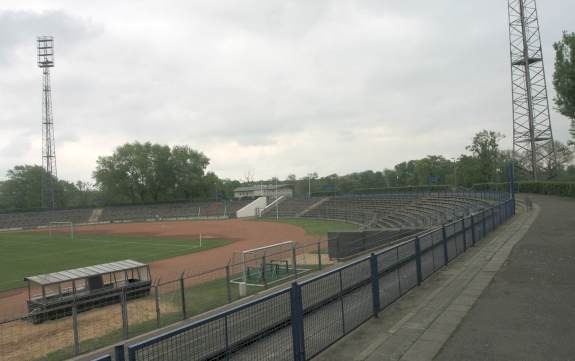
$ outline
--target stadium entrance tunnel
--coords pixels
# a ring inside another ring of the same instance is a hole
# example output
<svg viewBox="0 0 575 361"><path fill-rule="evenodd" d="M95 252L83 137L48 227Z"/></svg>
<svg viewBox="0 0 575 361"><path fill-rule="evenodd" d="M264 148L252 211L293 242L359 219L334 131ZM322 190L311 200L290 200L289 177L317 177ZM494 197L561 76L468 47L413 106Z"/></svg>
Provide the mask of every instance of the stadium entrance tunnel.
<svg viewBox="0 0 575 361"><path fill-rule="evenodd" d="M328 232L328 250L329 258L333 260L345 260L373 250L399 242L405 238L426 230L422 228L411 228L407 229L403 228L401 229L384 229L356 231L348 231Z"/></svg>

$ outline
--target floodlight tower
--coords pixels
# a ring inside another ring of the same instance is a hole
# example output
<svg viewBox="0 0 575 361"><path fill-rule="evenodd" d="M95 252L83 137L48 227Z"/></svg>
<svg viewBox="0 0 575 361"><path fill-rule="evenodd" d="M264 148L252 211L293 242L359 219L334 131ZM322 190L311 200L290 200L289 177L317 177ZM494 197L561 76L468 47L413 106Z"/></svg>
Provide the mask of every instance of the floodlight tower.
<svg viewBox="0 0 575 361"><path fill-rule="evenodd" d="M541 170L547 165L555 166L556 160L550 116L542 49L536 4L536 0L508 0L512 86L513 118L513 152L515 159L522 158L528 158L525 165L534 181L537 177Z"/></svg>
<svg viewBox="0 0 575 361"><path fill-rule="evenodd" d="M44 170L42 178L42 208L55 208L55 184L57 177L55 146L52 109L51 94L50 73L49 69L54 66L54 41L52 36L41 36L37 38L37 46L38 66L42 69L43 73L42 102L42 165Z"/></svg>

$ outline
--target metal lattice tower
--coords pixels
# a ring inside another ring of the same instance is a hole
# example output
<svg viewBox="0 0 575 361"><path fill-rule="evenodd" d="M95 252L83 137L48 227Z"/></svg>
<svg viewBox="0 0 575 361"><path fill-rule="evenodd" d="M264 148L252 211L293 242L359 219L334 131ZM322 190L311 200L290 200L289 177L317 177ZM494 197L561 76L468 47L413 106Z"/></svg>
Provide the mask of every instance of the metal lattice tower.
<svg viewBox="0 0 575 361"><path fill-rule="evenodd" d="M536 0L508 0L509 19L513 109L513 152L516 160L524 160L519 162L527 169L534 181L543 169L553 168L556 162L548 99L540 34L536 4Z"/></svg>
<svg viewBox="0 0 575 361"><path fill-rule="evenodd" d="M55 208L55 185L57 178L56 158L51 97L50 68L54 66L54 49L53 47L54 41L52 36L42 36L37 38L38 62L38 66L43 70L42 103L42 164L44 171L42 177L42 208Z"/></svg>

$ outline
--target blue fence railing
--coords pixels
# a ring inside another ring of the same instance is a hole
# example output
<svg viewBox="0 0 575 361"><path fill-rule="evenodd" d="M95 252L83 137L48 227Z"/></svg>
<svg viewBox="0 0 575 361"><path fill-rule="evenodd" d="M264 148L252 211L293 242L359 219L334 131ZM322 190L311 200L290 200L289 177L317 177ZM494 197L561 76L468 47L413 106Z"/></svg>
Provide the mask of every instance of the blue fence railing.
<svg viewBox="0 0 575 361"><path fill-rule="evenodd" d="M372 317L378 317L379 312L471 247L515 213L514 201L510 199L498 203L493 207L426 232L391 248L363 257L343 266L300 282L294 282L291 286L201 320L189 324L128 347L129 361L197 360L309 360Z"/></svg>

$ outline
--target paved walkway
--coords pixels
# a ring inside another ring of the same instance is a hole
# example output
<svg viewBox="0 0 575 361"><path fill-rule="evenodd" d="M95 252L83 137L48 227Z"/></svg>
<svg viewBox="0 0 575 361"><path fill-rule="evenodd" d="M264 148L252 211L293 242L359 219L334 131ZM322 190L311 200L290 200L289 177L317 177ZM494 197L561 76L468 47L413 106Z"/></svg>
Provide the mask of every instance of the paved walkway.
<svg viewBox="0 0 575 361"><path fill-rule="evenodd" d="M402 360L406 361L429 360L561 360L575 359L575 282L569 278L575 276L575 200L549 197L531 197L536 204L531 212L520 214L486 238L477 246L459 257L442 270L380 314L380 318L370 320L313 360Z"/></svg>
<svg viewBox="0 0 575 361"><path fill-rule="evenodd" d="M575 200L555 197L532 196L533 201L541 207L541 212L529 231L514 248L505 264L437 356L437 360L575 360Z"/></svg>

